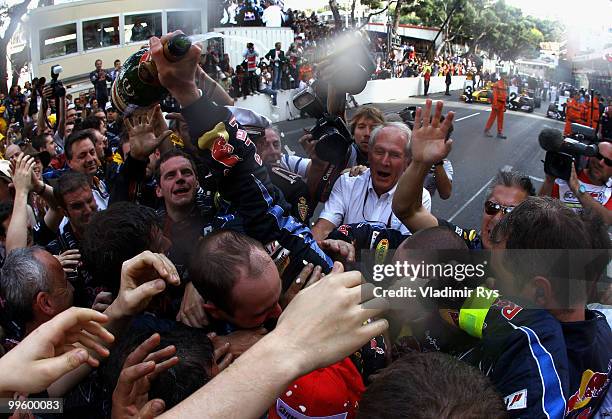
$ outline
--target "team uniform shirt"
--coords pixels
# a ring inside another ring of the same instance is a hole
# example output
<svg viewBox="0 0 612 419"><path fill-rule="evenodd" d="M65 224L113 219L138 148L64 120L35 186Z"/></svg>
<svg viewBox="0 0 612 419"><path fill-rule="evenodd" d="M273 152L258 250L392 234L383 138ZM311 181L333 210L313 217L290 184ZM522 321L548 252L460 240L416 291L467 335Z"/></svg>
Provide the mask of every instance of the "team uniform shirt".
<svg viewBox="0 0 612 419"><path fill-rule="evenodd" d="M592 185L587 174L583 169L578 175L579 184L586 186L586 193L590 194L594 199L609 210L612 210L612 199L610 199L612 195L612 178L609 178L607 183L604 185ZM553 198L558 198L563 204L577 212L582 212L582 205L578 199L571 190L568 183L561 179L556 179L553 186L552 195Z"/></svg>
<svg viewBox="0 0 612 419"><path fill-rule="evenodd" d="M443 219L437 218L438 225L449 229L454 232L462 238L470 250L476 250L483 249L482 239L478 231L471 229L466 229L458 226L448 221Z"/></svg>
<svg viewBox="0 0 612 419"><path fill-rule="evenodd" d="M365 222L383 226L397 230L404 234L408 234L409 230L392 212L392 202L396 186L379 197L373 187L369 168L359 176L352 177L347 173L343 175L335 182L331 194L319 217L329 221L335 225L361 223ZM423 188L422 205L426 210L431 211L431 197L428 191Z"/></svg>
<svg viewBox="0 0 612 419"><path fill-rule="evenodd" d="M542 309L525 309L517 299L508 300L497 298L487 311L479 310L486 313L481 333L481 342L476 346L459 355L458 358L476 367L491 380L502 397L509 415L514 418L563 418L566 410L566 397L569 391L570 373L568 354L561 324L551 313Z"/></svg>
<svg viewBox="0 0 612 419"><path fill-rule="evenodd" d="M238 218L246 234L265 244L276 242L289 253L296 269L306 261L322 267L324 272L329 272L333 264L332 260L319 248L309 228L300 223L289 214L290 210L280 191L271 182L267 170L256 151L256 147L231 113L228 109L202 98L180 111L188 123L191 137L199 150L199 154L221 199L230 205L223 218L227 224Z"/></svg>
<svg viewBox="0 0 612 419"><path fill-rule="evenodd" d="M566 418L584 418L599 417L603 418L612 416L612 394L610 389L612 378L612 333L604 315L597 311L585 310L585 320L577 322L563 322L561 325L565 339L570 369L569 397L567 399Z"/></svg>

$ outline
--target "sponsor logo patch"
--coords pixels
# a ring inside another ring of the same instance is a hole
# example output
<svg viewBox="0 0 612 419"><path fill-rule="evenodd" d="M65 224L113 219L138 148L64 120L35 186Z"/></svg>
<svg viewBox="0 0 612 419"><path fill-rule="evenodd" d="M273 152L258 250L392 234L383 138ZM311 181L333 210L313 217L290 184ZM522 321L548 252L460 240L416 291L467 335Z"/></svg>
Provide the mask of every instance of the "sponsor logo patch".
<svg viewBox="0 0 612 419"><path fill-rule="evenodd" d="M505 405L507 410L516 410L523 409L527 407L527 388L522 390L518 391L505 397L504 398Z"/></svg>
<svg viewBox="0 0 612 419"><path fill-rule="evenodd" d="M225 124L221 122L214 127L214 129L203 134L198 140L198 147L202 150L207 149L211 151L212 158L226 167L230 168L242 160L242 159L234 154L234 147L228 142L229 138L229 135L225 128Z"/></svg>

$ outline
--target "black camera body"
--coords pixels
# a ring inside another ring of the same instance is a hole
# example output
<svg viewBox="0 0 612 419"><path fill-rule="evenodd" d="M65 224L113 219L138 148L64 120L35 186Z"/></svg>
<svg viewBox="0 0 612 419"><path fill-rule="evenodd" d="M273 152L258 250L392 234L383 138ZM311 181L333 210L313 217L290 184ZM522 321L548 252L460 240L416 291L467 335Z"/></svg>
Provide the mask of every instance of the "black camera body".
<svg viewBox="0 0 612 419"><path fill-rule="evenodd" d="M314 85L300 92L294 97L293 102L297 109L302 110L311 116L317 119L315 126L310 130L310 134L314 137L314 140L318 140L315 148L317 155L320 158L335 165L340 165L345 162L346 157L353 140L351 133L343 120L339 117L328 113L325 106L317 93L318 84L312 84Z"/></svg>
<svg viewBox="0 0 612 419"><path fill-rule="evenodd" d="M58 99L66 95L66 90L63 85L63 84L59 79L59 75L64 69L59 65L53 65L51 68L51 80L49 85L52 89L52 94L53 98Z"/></svg>
<svg viewBox="0 0 612 419"><path fill-rule="evenodd" d="M596 156L598 152L597 140L594 129L590 127L573 123L572 126L572 135L569 137L563 137L562 133L558 130L552 129L543 129L539 136L539 142L541 147L547 151L544 162L544 170L547 175L567 181L569 181L571 175L572 165L574 163L577 173L586 167L588 157Z"/></svg>

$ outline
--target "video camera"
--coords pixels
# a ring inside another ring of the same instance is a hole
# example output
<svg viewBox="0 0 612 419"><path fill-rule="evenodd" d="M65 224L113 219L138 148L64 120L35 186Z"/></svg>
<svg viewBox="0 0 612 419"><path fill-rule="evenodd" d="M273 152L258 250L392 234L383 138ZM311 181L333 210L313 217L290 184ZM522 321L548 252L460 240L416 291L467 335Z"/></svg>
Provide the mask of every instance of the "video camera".
<svg viewBox="0 0 612 419"><path fill-rule="evenodd" d="M342 118L331 114L327 108L327 85L332 86L338 92L348 93L355 95L362 92L376 67L375 63L368 49L369 39L357 31L342 36L336 39L331 48L332 52L323 59L318 65L319 77L310 87L297 94L293 99L293 103L296 108L317 119L316 125L309 131L317 142L315 149L318 156L322 159L336 165L341 165L346 159L347 153L353 141L352 135Z"/></svg>
<svg viewBox="0 0 612 419"><path fill-rule="evenodd" d="M544 162L544 170L547 175L569 181L571 174L572 163L575 163L576 171L578 172L586 167L586 158L598 155L598 147L594 129L580 124L572 123L572 136L568 137L564 137L561 131L555 129L547 128L541 131L538 138L539 143L542 148L547 151Z"/></svg>

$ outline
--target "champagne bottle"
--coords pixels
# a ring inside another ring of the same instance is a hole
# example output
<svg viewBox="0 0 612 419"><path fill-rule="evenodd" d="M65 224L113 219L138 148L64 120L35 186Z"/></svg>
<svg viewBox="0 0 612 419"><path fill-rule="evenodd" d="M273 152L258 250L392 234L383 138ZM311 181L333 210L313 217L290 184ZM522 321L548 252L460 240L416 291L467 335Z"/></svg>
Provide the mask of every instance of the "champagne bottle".
<svg viewBox="0 0 612 419"><path fill-rule="evenodd" d="M150 53L149 47L144 47L127 59L118 75L113 83L111 91L111 99L116 109L123 113L131 106L149 106L161 100L168 92L159 82L156 66ZM191 46L191 40L185 34L177 34L168 40L163 47L164 57L171 62L178 62L186 55Z"/></svg>

